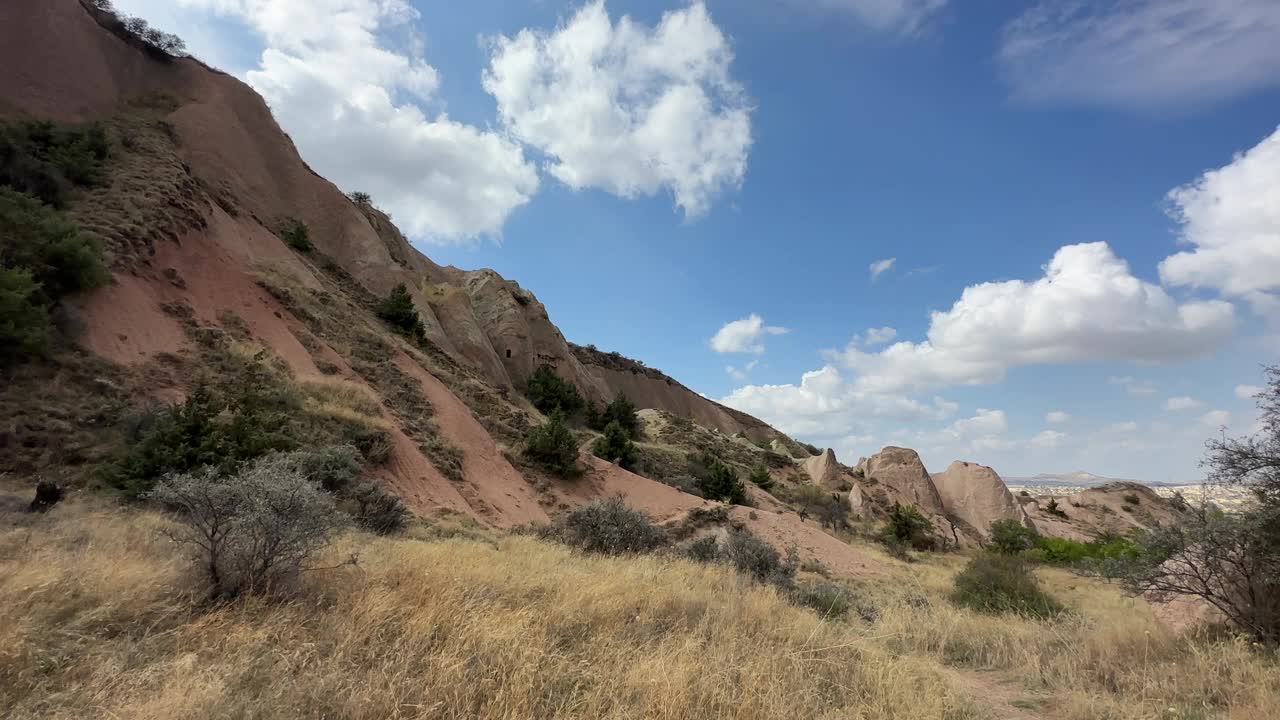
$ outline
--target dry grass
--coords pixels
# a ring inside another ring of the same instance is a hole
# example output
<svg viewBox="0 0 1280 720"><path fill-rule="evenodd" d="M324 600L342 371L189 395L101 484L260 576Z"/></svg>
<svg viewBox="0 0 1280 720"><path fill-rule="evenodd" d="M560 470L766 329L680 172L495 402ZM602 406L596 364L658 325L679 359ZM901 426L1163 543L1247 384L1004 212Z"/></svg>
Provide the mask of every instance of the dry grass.
<svg viewBox="0 0 1280 720"><path fill-rule="evenodd" d="M323 408L340 408L348 412L372 418L382 418L382 406L376 395L366 386L337 377L314 377L303 379L298 382L301 393L305 400Z"/></svg>
<svg viewBox="0 0 1280 720"><path fill-rule="evenodd" d="M214 609L193 606L184 562L157 533L167 520L148 511L113 509L89 497L60 506L47 516L0 515L0 704L11 718L429 717L434 718L935 718L1040 717L1069 719L1280 718L1280 667L1275 659L1239 642L1174 636L1155 622L1146 606L1099 584L1055 571L1041 571L1046 586L1075 611L1056 623L980 615L952 607L943 599L963 558L936 558L902 567L899 581L859 587L859 603L877 606L877 620L826 621L721 568L658 557L611 559L586 557L525 537L504 537L457 519L415 527L398 539L350 533L332 551L333 564L354 551L362 558L359 567L310 572L300 595L287 602L246 601ZM1003 701L980 690L991 676L1005 681ZM1015 700L1035 713L1007 714Z"/></svg>
<svg viewBox="0 0 1280 720"><path fill-rule="evenodd" d="M972 705L923 660L893 657L863 638L853 626L829 623L788 604L770 589L747 585L723 568L657 558L591 559L524 537L502 538L494 544L472 540L380 539L353 533L334 549L336 558L354 550L364 559L360 567L312 573L304 593L290 603L244 602L213 610L190 610L180 563L155 533L165 520L148 512L96 509L78 501L0 533L0 700L11 718L429 717L434 718L978 718Z"/></svg>
<svg viewBox="0 0 1280 720"><path fill-rule="evenodd" d="M961 610L941 600L965 558L943 555L909 567L915 583L894 591L881 591L878 603L884 609L873 629L888 647L960 668L1003 671L1025 684L1027 690L1050 695L1048 717L1076 720L1186 719L1215 717L1264 720L1280 717L1280 656L1262 651L1239 639L1212 638L1208 633L1180 636L1157 622L1148 603L1122 594L1116 587L1051 568L1037 569L1046 590L1066 604L1073 612L1056 620L1040 621L987 615ZM893 592L931 598L929 603L896 601Z"/></svg>

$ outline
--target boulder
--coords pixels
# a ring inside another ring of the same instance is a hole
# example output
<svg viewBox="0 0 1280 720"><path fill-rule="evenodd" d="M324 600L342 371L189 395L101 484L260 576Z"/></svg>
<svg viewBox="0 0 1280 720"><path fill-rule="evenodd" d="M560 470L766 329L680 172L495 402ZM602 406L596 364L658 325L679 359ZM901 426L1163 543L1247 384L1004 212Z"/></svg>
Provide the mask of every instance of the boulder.
<svg viewBox="0 0 1280 720"><path fill-rule="evenodd" d="M949 516L970 526L984 539L989 536L989 527L993 521L1005 519L1014 520L1027 527L1031 527L1031 521L998 474L991 467L963 461L955 461L944 472L933 475L932 479Z"/></svg>
<svg viewBox="0 0 1280 720"><path fill-rule="evenodd" d="M838 462L833 450L828 447L820 455L806 459L801 463L812 483L826 489L836 490L848 483L844 476L844 469Z"/></svg>
<svg viewBox="0 0 1280 720"><path fill-rule="evenodd" d="M945 506L931 477L916 451L906 448L887 446L858 466L863 470L864 487L883 489L887 499L891 503L914 506L926 515L945 515Z"/></svg>

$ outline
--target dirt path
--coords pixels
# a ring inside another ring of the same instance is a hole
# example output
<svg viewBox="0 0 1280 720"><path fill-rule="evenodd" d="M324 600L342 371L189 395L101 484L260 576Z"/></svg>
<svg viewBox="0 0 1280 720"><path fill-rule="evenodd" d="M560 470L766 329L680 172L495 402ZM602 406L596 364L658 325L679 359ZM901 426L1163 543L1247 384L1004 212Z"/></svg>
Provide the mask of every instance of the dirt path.
<svg viewBox="0 0 1280 720"><path fill-rule="evenodd" d="M990 710L992 718L996 720L1046 720L1052 716L1046 713L1043 708L1045 696L1028 691L1014 678L997 672L968 670L946 667L941 670L949 677L953 685L970 695L977 704Z"/></svg>

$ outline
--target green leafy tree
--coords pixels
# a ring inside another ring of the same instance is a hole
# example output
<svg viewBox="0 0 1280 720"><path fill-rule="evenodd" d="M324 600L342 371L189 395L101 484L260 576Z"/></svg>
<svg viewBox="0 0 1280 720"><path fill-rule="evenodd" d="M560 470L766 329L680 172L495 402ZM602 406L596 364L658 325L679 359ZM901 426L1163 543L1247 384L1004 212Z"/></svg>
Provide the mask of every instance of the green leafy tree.
<svg viewBox="0 0 1280 720"><path fill-rule="evenodd" d="M698 487L707 499L718 500L737 505L747 505L747 499L746 488L733 470L715 458L711 458L708 468L708 475L704 478L699 478Z"/></svg>
<svg viewBox="0 0 1280 720"><path fill-rule="evenodd" d="M535 408L547 415L561 411L566 417L571 417L583 408L584 401L577 388L559 375L552 366L545 364L538 367L532 374L528 382L527 394Z"/></svg>
<svg viewBox="0 0 1280 720"><path fill-rule="evenodd" d="M0 265L0 364L16 361L21 358L43 353L47 349L53 330L47 305L42 300L39 285L26 270L8 269Z"/></svg>
<svg viewBox="0 0 1280 720"><path fill-rule="evenodd" d="M568 477L576 474L578 453L577 441L565 422L563 414L556 412L551 415L546 423L530 430L526 438L525 456L535 463L563 477Z"/></svg>
<svg viewBox="0 0 1280 720"><path fill-rule="evenodd" d="M895 503L881 532L883 539L918 550L927 550L935 547L936 541L933 536L934 527L931 521L927 518L913 505L905 506Z"/></svg>
<svg viewBox="0 0 1280 720"><path fill-rule="evenodd" d="M596 420L597 424L592 429L602 429L612 422L616 422L634 439L639 436L640 421L637 414L635 405L624 395L619 394L615 399L608 404Z"/></svg>
<svg viewBox="0 0 1280 720"><path fill-rule="evenodd" d="M959 606L987 613L1013 613L1040 618L1054 617L1064 611L1063 606L1041 588L1028 563L1021 558L1004 554L982 553L971 560L955 579L955 588L951 596L952 601Z"/></svg>
<svg viewBox="0 0 1280 720"><path fill-rule="evenodd" d="M1036 547L1040 536L1036 531L1015 520L1009 519L1002 519L993 522L990 527L990 545L995 551L1003 554L1016 555Z"/></svg>
<svg viewBox="0 0 1280 720"><path fill-rule="evenodd" d="M593 453L598 457L617 464L625 469L631 470L635 467L637 452L630 436L617 421L612 421L606 427L603 436L597 439L593 445Z"/></svg>
<svg viewBox="0 0 1280 720"><path fill-rule="evenodd" d="M774 483L767 469L762 466L758 466L754 468L749 476L750 481L762 489L768 491L773 489Z"/></svg>
<svg viewBox="0 0 1280 720"><path fill-rule="evenodd" d="M379 303L376 309L377 316L397 331L418 341L425 339L425 328L414 304L411 296L405 284L401 283L391 290L388 296Z"/></svg>

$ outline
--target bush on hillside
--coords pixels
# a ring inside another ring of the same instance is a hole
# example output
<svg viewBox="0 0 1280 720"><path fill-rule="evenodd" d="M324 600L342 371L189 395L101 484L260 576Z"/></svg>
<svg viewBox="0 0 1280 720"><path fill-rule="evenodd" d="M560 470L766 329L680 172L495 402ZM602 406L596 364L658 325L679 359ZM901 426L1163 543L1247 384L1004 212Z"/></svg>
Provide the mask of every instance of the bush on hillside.
<svg viewBox="0 0 1280 720"><path fill-rule="evenodd" d="M593 454L596 456L616 464L625 469L632 470L636 467L637 452L630 436L616 420L609 423L601 437L597 439L593 445Z"/></svg>
<svg viewBox="0 0 1280 720"><path fill-rule="evenodd" d="M22 269L11 269L0 265L0 366L31 356L42 354L46 351L53 333L53 327L48 305L44 302L39 284L34 280L30 271Z"/></svg>
<svg viewBox="0 0 1280 720"><path fill-rule="evenodd" d="M793 554L784 558L775 548L760 539L746 529L734 528L728 532L720 552L722 557L740 572L762 583L773 584L782 587L790 587L799 563Z"/></svg>
<svg viewBox="0 0 1280 720"><path fill-rule="evenodd" d="M309 252L315 248L310 239L309 230L307 225L295 219L288 222L281 232L281 237L289 247L297 251L305 253Z"/></svg>
<svg viewBox="0 0 1280 720"><path fill-rule="evenodd" d="M123 39L135 41L153 57L165 60L185 55L185 42L178 36L150 26L148 22L142 18L125 15L116 10L111 0L93 0L94 7L106 14L105 27Z"/></svg>
<svg viewBox="0 0 1280 720"><path fill-rule="evenodd" d="M639 437L640 424L635 405L624 395L620 394L606 406L603 411L597 411L594 405L589 404L586 416L586 424L593 429L602 431L612 422L616 422L634 439Z"/></svg>
<svg viewBox="0 0 1280 720"><path fill-rule="evenodd" d="M530 429L526 437L525 456L532 461L550 471L563 477L568 477L577 473L578 448L576 439L565 423L563 415L554 412L545 424Z"/></svg>
<svg viewBox="0 0 1280 720"><path fill-rule="evenodd" d="M353 191L348 194L348 198L355 204L361 206L372 206L372 199L370 193L359 191Z"/></svg>
<svg viewBox="0 0 1280 720"><path fill-rule="evenodd" d="M531 402L539 411L548 416L557 411L563 413L566 418L572 417L582 409L584 401L576 387L562 378L552 366L545 364L538 367L532 374L528 382L527 394Z"/></svg>
<svg viewBox="0 0 1280 720"><path fill-rule="evenodd" d="M1045 512L1049 514L1066 520L1069 516L1060 508L1056 498L1050 498L1050 499L1045 508Z"/></svg>
<svg viewBox="0 0 1280 720"><path fill-rule="evenodd" d="M352 446L330 446L314 450L303 450L273 453L265 458L262 462L283 472L294 472L316 484L326 491L335 494L343 494L350 490L363 468L359 452Z"/></svg>
<svg viewBox="0 0 1280 720"><path fill-rule="evenodd" d="M984 552L974 557L955 578L951 600L959 606L986 613L1013 613L1040 618L1054 617L1064 611L1063 605L1042 590L1029 565L1025 560L1013 556Z"/></svg>
<svg viewBox="0 0 1280 720"><path fill-rule="evenodd" d="M1036 547L1040 538L1036 531L1015 520L1009 519L1002 519L993 522L990 526L990 545L993 550L1002 554L1017 555Z"/></svg>
<svg viewBox="0 0 1280 720"><path fill-rule="evenodd" d="M791 594L793 601L800 605L814 609L822 618L833 619L845 617L854 606L854 598L848 590L840 585L825 579L818 579L795 586Z"/></svg>
<svg viewBox="0 0 1280 720"><path fill-rule="evenodd" d="M229 475L211 467L193 474L168 474L145 496L177 513L182 527L170 537L195 553L213 599L225 599L244 594L264 594L287 590L312 557L327 545L340 525L332 498L303 476L268 457Z"/></svg>
<svg viewBox="0 0 1280 720"><path fill-rule="evenodd" d="M290 418L298 411L298 397L280 385L259 355L236 370L234 381L216 388L206 382L199 383L183 402L158 415L144 436L103 469L102 474L106 483L132 497L145 493L163 476L174 473L189 473L205 466L212 466L229 475L245 463L272 451L293 450L298 444L291 432Z"/></svg>
<svg viewBox="0 0 1280 720"><path fill-rule="evenodd" d="M391 290L388 296L379 302L375 310L377 316L398 332L420 342L425 339L425 327L421 319L405 284L401 283Z"/></svg>
<svg viewBox="0 0 1280 720"><path fill-rule="evenodd" d="M8 186L17 192L27 194L52 207L63 208L73 187L94 185L101 181L102 167L110 152L110 143L101 125L93 124L82 127L62 127L47 121L0 123L0 186Z"/></svg>
<svg viewBox="0 0 1280 720"><path fill-rule="evenodd" d="M897 544L917 550L930 550L935 548L937 543L932 522L927 518L913 505L905 506L895 503L880 534L882 539L889 545Z"/></svg>
<svg viewBox="0 0 1280 720"><path fill-rule="evenodd" d="M620 496L592 501L577 508L552 525L539 528L538 533L540 537L560 542L583 551L611 555L638 554L652 551L665 544L667 540L664 530L651 522L647 515L626 505Z"/></svg>
<svg viewBox="0 0 1280 720"><path fill-rule="evenodd" d="M715 458L711 458L708 468L708 475L699 478L698 486L703 496L708 499L721 501L736 505L747 505L748 501L745 487L741 480L733 470Z"/></svg>
<svg viewBox="0 0 1280 720"><path fill-rule="evenodd" d="M373 483L361 483L350 490L349 495L356 505L355 520L362 527L381 534L390 534L402 530L409 517L410 513L399 498Z"/></svg>
<svg viewBox="0 0 1280 720"><path fill-rule="evenodd" d="M773 489L774 485L772 478L767 469L762 466L758 466L754 468L749 476L749 480L754 484L764 490L769 491Z"/></svg>

